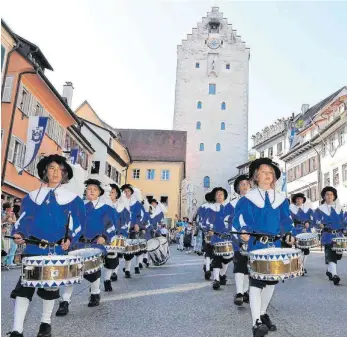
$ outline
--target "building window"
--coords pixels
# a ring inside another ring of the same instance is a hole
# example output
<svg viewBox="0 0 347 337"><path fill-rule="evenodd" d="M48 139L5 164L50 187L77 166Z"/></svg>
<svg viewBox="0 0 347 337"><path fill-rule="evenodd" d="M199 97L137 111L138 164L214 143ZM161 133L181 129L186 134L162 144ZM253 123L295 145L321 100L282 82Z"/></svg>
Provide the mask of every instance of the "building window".
<svg viewBox="0 0 347 337"><path fill-rule="evenodd" d="M335 135L333 135L329 140L329 148L331 153L334 152L335 148Z"/></svg>
<svg viewBox="0 0 347 337"><path fill-rule="evenodd" d="M333 185L335 186L339 185L339 172L338 168L335 168L333 171Z"/></svg>
<svg viewBox="0 0 347 337"><path fill-rule="evenodd" d="M29 93L24 87L22 87L21 92L19 96L20 97L21 97L19 102L19 106L18 106L23 113L27 115L29 114L30 98L31 95Z"/></svg>
<svg viewBox="0 0 347 337"><path fill-rule="evenodd" d="M226 69L229 70L230 70L230 64L228 62L226 65Z"/></svg>
<svg viewBox="0 0 347 337"><path fill-rule="evenodd" d="M283 143L281 142L277 144L277 155L281 155L283 150Z"/></svg>
<svg viewBox="0 0 347 337"><path fill-rule="evenodd" d="M270 147L268 150L268 158L272 159L273 157L273 147Z"/></svg>
<svg viewBox="0 0 347 337"><path fill-rule="evenodd" d="M199 149L200 151L204 151L204 143L200 143Z"/></svg>
<svg viewBox="0 0 347 337"><path fill-rule="evenodd" d="M3 64L5 56L6 49L5 48L2 44L1 47L1 71L3 67Z"/></svg>
<svg viewBox="0 0 347 337"><path fill-rule="evenodd" d="M216 151L219 152L221 151L221 147L220 143L217 143L216 146Z"/></svg>
<svg viewBox="0 0 347 337"><path fill-rule="evenodd" d="M165 205L168 206L168 196L161 196L160 198L160 202Z"/></svg>
<svg viewBox="0 0 347 337"><path fill-rule="evenodd" d="M203 182L204 188L210 188L210 178L209 176L205 176Z"/></svg>
<svg viewBox="0 0 347 337"><path fill-rule="evenodd" d="M202 103L200 100L197 104L197 109L202 109Z"/></svg>
<svg viewBox="0 0 347 337"><path fill-rule="evenodd" d="M328 172L329 173L325 173L324 176L324 187L326 186L330 186L330 173Z"/></svg>
<svg viewBox="0 0 347 337"><path fill-rule="evenodd" d="M317 186L313 186L315 187L311 187L311 194L310 192L311 196L311 201L313 202L317 200Z"/></svg>
<svg viewBox="0 0 347 337"><path fill-rule="evenodd" d="M325 141L323 139L322 148L322 157L325 157L326 155L327 146Z"/></svg>
<svg viewBox="0 0 347 337"><path fill-rule="evenodd" d="M43 116L43 110L44 110L42 106L39 102L37 102L35 108L35 116Z"/></svg>
<svg viewBox="0 0 347 337"><path fill-rule="evenodd" d="M11 140L8 155L8 160L14 164L16 166L22 168L24 163L25 151L25 144L18 140L18 139L11 137Z"/></svg>
<svg viewBox="0 0 347 337"><path fill-rule="evenodd" d="M146 197L149 203L151 203L151 202L153 199L154 198L153 195L147 195Z"/></svg>
<svg viewBox="0 0 347 337"><path fill-rule="evenodd" d="M225 122L222 122L221 125L221 130L225 130Z"/></svg>
<svg viewBox="0 0 347 337"><path fill-rule="evenodd" d="M153 169L147 169L146 179L149 180L154 180L155 178L155 170Z"/></svg>
<svg viewBox="0 0 347 337"><path fill-rule="evenodd" d="M209 84L209 94L211 95L215 95L216 93L216 84Z"/></svg>
<svg viewBox="0 0 347 337"><path fill-rule="evenodd" d="M196 124L196 129L199 130L201 129L201 122L198 121Z"/></svg>
<svg viewBox="0 0 347 337"><path fill-rule="evenodd" d="M342 166L342 178L345 183L347 180L347 163L343 165Z"/></svg>
<svg viewBox="0 0 347 337"><path fill-rule="evenodd" d="M260 154L260 158L264 158L265 154L264 156L264 151L261 151Z"/></svg>
<svg viewBox="0 0 347 337"><path fill-rule="evenodd" d="M105 168L105 175L109 177L111 177L111 165L107 162L106 161Z"/></svg>
<svg viewBox="0 0 347 337"><path fill-rule="evenodd" d="M223 102L221 104L221 110L226 110L226 104L227 103Z"/></svg>
<svg viewBox="0 0 347 337"><path fill-rule="evenodd" d="M316 157L313 157L309 159L309 172L313 172L314 171L317 169L316 164Z"/></svg>
<svg viewBox="0 0 347 337"><path fill-rule="evenodd" d="M339 146L341 146L345 144L345 134L344 130L345 131L343 127L339 132Z"/></svg>
<svg viewBox="0 0 347 337"><path fill-rule="evenodd" d="M163 180L168 181L170 178L170 170L162 170L161 175L161 180Z"/></svg>
<svg viewBox="0 0 347 337"><path fill-rule="evenodd" d="M140 179L140 169L133 169L133 176L132 174L133 179L137 179L136 180Z"/></svg>
<svg viewBox="0 0 347 337"><path fill-rule="evenodd" d="M200 66L199 62L196 62L195 67L196 68L200 68Z"/></svg>

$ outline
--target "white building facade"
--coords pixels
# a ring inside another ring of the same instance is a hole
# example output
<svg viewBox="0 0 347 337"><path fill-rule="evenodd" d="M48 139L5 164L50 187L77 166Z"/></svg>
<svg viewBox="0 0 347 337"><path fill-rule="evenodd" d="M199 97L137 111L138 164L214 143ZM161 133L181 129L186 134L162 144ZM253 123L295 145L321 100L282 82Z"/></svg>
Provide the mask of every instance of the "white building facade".
<svg viewBox="0 0 347 337"><path fill-rule="evenodd" d="M227 189L229 177L237 173L237 164L247 161L248 153L248 107L249 65L250 51L217 7L213 7L211 12L207 14L182 44L178 45L174 119L173 126L174 130L187 131L187 145L186 168L187 180L193 189L193 198L199 204L204 201L204 196L207 191L216 186L222 186Z"/></svg>

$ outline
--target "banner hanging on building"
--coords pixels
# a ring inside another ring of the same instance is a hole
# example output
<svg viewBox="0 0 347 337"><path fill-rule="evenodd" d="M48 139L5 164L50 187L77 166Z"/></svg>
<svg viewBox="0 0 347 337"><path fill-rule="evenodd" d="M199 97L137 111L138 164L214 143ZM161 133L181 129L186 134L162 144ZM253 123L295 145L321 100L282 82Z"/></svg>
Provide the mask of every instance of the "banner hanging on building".
<svg viewBox="0 0 347 337"><path fill-rule="evenodd" d="M23 170L31 164L37 155L43 139L48 121L48 117L29 116L29 119L27 135L26 151L25 154L24 163L21 172L18 174L22 174Z"/></svg>
<svg viewBox="0 0 347 337"><path fill-rule="evenodd" d="M79 152L79 149L77 148L73 148L72 150L71 148L70 155L70 160L73 165L75 165L76 164Z"/></svg>

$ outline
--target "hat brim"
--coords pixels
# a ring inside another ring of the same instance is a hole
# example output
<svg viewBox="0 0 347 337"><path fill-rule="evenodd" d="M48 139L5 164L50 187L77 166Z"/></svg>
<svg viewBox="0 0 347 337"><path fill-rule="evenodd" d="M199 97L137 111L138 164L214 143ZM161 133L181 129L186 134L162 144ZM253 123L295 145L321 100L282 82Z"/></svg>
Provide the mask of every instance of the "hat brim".
<svg viewBox="0 0 347 337"><path fill-rule="evenodd" d="M66 162L66 158L62 156L56 154L54 155L50 155L43 158L38 162L37 167L38 174L41 180L44 180L46 172L47 166L53 162L55 162L60 165L62 164L66 170L68 175L68 180L71 180L73 176L73 171L71 166Z"/></svg>
<svg viewBox="0 0 347 337"><path fill-rule="evenodd" d="M129 189L130 190L132 194L134 194L134 190L130 185L126 184L127 185L123 185L121 188L121 190L123 193L125 189Z"/></svg>
<svg viewBox="0 0 347 337"><path fill-rule="evenodd" d="M266 165L271 166L274 170L276 178L276 182L281 176L281 171L277 165L269 158L260 158L253 161L252 162L249 167L249 177L251 178L253 177L256 170L262 165Z"/></svg>
<svg viewBox="0 0 347 337"><path fill-rule="evenodd" d="M85 186L88 187L89 185L93 185L97 187L98 187L99 191L100 191L100 195L98 196L102 196L104 193L105 192L101 185L101 182L98 180L96 179L92 179L90 178L85 181L84 182Z"/></svg>

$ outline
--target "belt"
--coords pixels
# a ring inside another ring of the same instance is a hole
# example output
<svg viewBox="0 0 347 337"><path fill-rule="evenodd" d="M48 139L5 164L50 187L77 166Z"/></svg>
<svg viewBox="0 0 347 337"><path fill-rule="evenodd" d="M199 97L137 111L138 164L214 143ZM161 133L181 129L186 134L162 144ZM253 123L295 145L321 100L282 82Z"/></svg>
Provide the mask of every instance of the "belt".
<svg viewBox="0 0 347 337"><path fill-rule="evenodd" d="M331 233L332 234L336 234L341 232L345 232L345 230L343 229L337 229L325 228L324 227L323 232Z"/></svg>

